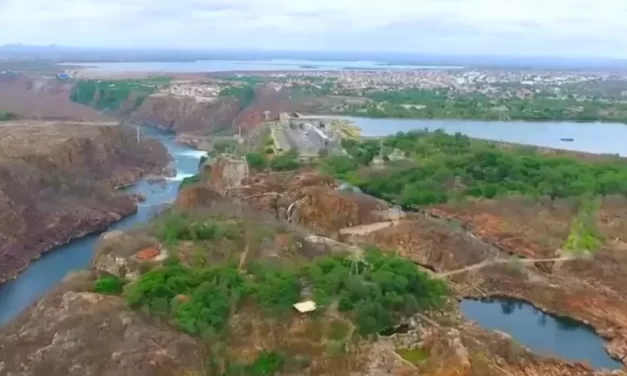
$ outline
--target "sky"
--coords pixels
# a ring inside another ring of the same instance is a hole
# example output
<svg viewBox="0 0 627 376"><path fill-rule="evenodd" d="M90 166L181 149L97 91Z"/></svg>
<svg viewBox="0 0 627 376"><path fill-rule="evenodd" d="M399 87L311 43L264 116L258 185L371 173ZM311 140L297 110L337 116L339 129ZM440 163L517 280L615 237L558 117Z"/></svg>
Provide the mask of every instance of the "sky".
<svg viewBox="0 0 627 376"><path fill-rule="evenodd" d="M48 44L95 47L170 48L209 48L344 51L391 51L429 54L614 57L627 58L627 0L328 0L36 0L0 0L0 44L18 43L43 45Z"/></svg>

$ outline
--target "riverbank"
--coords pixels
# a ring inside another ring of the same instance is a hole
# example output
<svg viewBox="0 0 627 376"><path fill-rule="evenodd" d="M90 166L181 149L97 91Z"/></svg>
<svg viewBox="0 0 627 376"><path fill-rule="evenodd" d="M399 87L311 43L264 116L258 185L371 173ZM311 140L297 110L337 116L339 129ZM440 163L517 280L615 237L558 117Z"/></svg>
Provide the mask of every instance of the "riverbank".
<svg viewBox="0 0 627 376"><path fill-rule="evenodd" d="M4 325L37 300L41 295L61 282L68 272L79 269L83 269L88 266L93 255L93 248L99 237L97 233L86 233L83 237L75 238L67 243L49 250L36 259L15 278L0 285L0 325ZM136 211L127 216L97 229L125 229L149 221L163 204L168 204L174 200L178 191L178 186L183 179L196 173L200 157L205 154L174 143L174 136L153 129L142 128L142 137L159 141L173 158L172 165L177 171L177 175L166 179L163 184L151 182L142 179L136 180L135 184L123 191L129 196L136 195L144 196L145 200L136 204Z"/></svg>
<svg viewBox="0 0 627 376"><path fill-rule="evenodd" d="M450 134L459 133L478 139L547 148L597 154L618 154L622 156L627 156L627 144L621 141L627 138L627 125L616 123L585 123L563 122L527 122L454 120L381 119L356 117L328 116L334 118L350 121L361 130L361 135L365 137L383 137L413 130L435 130L440 129ZM561 141L562 138L573 138L572 142Z"/></svg>

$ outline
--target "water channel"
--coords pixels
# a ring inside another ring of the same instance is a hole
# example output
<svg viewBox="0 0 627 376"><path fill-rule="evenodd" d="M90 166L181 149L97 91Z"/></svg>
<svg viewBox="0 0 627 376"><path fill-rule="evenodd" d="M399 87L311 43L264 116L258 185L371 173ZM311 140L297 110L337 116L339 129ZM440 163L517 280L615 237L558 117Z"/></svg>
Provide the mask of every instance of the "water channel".
<svg viewBox="0 0 627 376"><path fill-rule="evenodd" d="M627 125L602 123L589 124L571 123L542 123L417 120L404 120L349 118L361 127L365 136L378 136L416 129L442 129L448 132L461 132L472 137L589 152L627 155ZM461 303L462 312L470 319L487 328L502 330L537 353L557 356L574 361L587 361L595 367L620 368L621 364L608 356L603 349L603 340L588 327L569 320L545 314L526 303L509 300L475 301L466 300ZM34 263L15 280L0 286L0 326L12 319L48 290L58 284L69 271L87 267L91 260L98 235L94 234L74 241L46 254ZM198 161L204 153L174 143L173 136L168 136L153 130L146 130L149 134L163 142L174 159L178 174L165 185L151 184L142 181L130 189L131 192L142 192L148 200L141 204L137 213L113 225L111 229L124 229L147 222L154 207L174 199L181 180L196 173ZM573 142L560 142L563 137L574 138Z"/></svg>
<svg viewBox="0 0 627 376"><path fill-rule="evenodd" d="M90 264L99 234L91 234L46 253L39 259L35 261L23 272L16 279L0 285L0 326L5 324L29 306L48 290L59 284L66 274L73 270L86 268ZM145 127L142 131L144 135L160 140L166 147L173 158L174 165L177 170L177 176L168 180L166 184L152 184L142 181L127 190L132 193L141 193L146 196L146 201L139 204L137 213L122 220L111 226L109 230L118 229L126 229L147 222L159 206L173 200L176 196L181 179L196 174L200 157L205 153L174 143L174 137Z"/></svg>

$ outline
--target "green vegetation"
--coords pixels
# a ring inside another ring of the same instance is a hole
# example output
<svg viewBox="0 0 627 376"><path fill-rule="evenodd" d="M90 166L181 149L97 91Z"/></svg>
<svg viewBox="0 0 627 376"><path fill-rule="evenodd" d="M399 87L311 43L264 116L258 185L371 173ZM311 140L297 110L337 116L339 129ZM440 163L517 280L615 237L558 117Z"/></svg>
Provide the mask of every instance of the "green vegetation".
<svg viewBox="0 0 627 376"><path fill-rule="evenodd" d="M350 331L350 327L344 321L337 319L333 319L329 324L328 332L327 337L332 340L339 341L346 340L348 335Z"/></svg>
<svg viewBox="0 0 627 376"><path fill-rule="evenodd" d="M274 316L290 312L293 304L301 299L301 291L306 286L311 287L321 312L335 300L339 301L339 308L358 326L359 332L365 335L375 333L395 324L398 317L412 315L420 310L441 305L447 293L445 285L440 280L433 280L418 270L412 262L374 249L368 249L364 261L354 262L341 255L322 257L298 269L273 263L253 262L248 269L248 275L242 274L234 264L207 267L189 268L173 260L162 268L146 272L135 282L127 286L124 294L130 307L142 308L155 315L168 316L177 327L190 334L211 337L224 334L229 316L244 302L254 303L265 313ZM206 239L216 235L216 230L168 229L166 236L171 239Z"/></svg>
<svg viewBox="0 0 627 376"><path fill-rule="evenodd" d="M266 164L266 160L263 155L260 154L255 152L248 152L245 157L249 167L255 170L262 170L265 168Z"/></svg>
<svg viewBox="0 0 627 376"><path fill-rule="evenodd" d="M194 221L185 214L174 213L170 213L161 217L157 223L156 229L158 238L163 242L170 245L176 244L181 241L203 241L234 236L233 226L227 226L221 223L209 221L199 222Z"/></svg>
<svg viewBox="0 0 627 376"><path fill-rule="evenodd" d="M490 97L481 93L459 93L444 89L433 90L425 89L406 89L406 90L374 92L365 96L373 101L367 103L349 105L344 112L351 115L385 118L424 118L429 119L436 118L498 120L506 120L547 121L551 120L588 121L608 121L623 122L627 121L627 104L619 101L589 100L578 100L570 96L560 98L534 94L530 97Z"/></svg>
<svg viewBox="0 0 627 376"><path fill-rule="evenodd" d="M399 349L395 351L404 359L408 361L413 364L418 364L428 359L429 355L427 351L421 348L414 349Z"/></svg>
<svg viewBox="0 0 627 376"><path fill-rule="evenodd" d="M441 281L430 279L428 275L417 270L412 262L393 255L382 253L376 248L367 249L364 261L353 263L344 257L338 256L328 256L320 258L315 263L304 268L306 277L311 281L316 302L323 307L335 299L339 299L338 309L348 314L357 326L360 333L365 335L379 332L395 324L397 316L409 316L423 309L440 306L446 294L446 287Z"/></svg>
<svg viewBox="0 0 627 376"><path fill-rule="evenodd" d="M263 351L258 356L253 363L246 365L231 365L228 369L225 376L272 376L282 371L285 365L285 357L281 354L274 352Z"/></svg>
<svg viewBox="0 0 627 376"><path fill-rule="evenodd" d="M239 102L242 108L246 107L254 101L255 97L255 92L254 85L247 84L242 86L233 86L222 89L219 93L219 96L226 97L231 97L236 98Z"/></svg>
<svg viewBox="0 0 627 376"><path fill-rule="evenodd" d="M8 121L16 119L17 117L14 113L5 111L0 111L0 121Z"/></svg>
<svg viewBox="0 0 627 376"><path fill-rule="evenodd" d="M279 171L284 171L295 170L300 167L300 163L298 157L298 152L295 150L290 150L290 151L277 155L270 161L269 165L272 170Z"/></svg>
<svg viewBox="0 0 627 376"><path fill-rule="evenodd" d="M506 150L492 143L471 139L461 134L449 135L441 131L416 131L388 137L379 142L370 141L360 142L351 141L346 149L352 157L332 157L323 162L322 169L346 180L363 191L373 195L399 204L406 208L429 204L442 203L455 198L472 196L490 198L501 195L520 194L536 197L548 196L552 199L579 196L589 194L593 196L614 194L627 195L627 163L616 158L608 158L604 160L588 161L569 156L540 156L530 147L511 147ZM387 168L381 169L364 168L380 151L382 146ZM405 156L402 160L389 161L390 151Z"/></svg>
<svg viewBox="0 0 627 376"><path fill-rule="evenodd" d="M156 77L143 80L112 80L108 81L94 80L81 80L77 82L70 97L72 101L93 107L99 110L105 110L112 111L119 110L126 101L133 95L134 97L134 104L127 110L133 110L140 106L146 97L155 92L161 86L168 84L171 79L167 77Z"/></svg>
<svg viewBox="0 0 627 376"><path fill-rule="evenodd" d="M580 199L578 214L571 224L569 235L564 246L564 250L577 253L596 250L602 243L601 236L596 227L597 219L596 217L600 203L599 198L590 198L585 196Z"/></svg>
<svg viewBox="0 0 627 376"><path fill-rule="evenodd" d="M181 190L187 186L195 184L201 182L203 178L203 174L199 173L192 176L187 177L183 178L183 179L180 184L178 189Z"/></svg>
<svg viewBox="0 0 627 376"><path fill-rule="evenodd" d="M94 291L101 294L112 295L118 295L122 293L124 282L116 276L112 275L105 275L100 277L95 281L94 286Z"/></svg>

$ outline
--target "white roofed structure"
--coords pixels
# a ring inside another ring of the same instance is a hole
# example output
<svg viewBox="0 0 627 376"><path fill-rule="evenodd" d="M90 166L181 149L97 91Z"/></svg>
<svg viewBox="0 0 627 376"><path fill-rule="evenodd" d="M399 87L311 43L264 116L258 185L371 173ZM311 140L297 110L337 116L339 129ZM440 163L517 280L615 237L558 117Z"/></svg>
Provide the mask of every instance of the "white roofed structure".
<svg viewBox="0 0 627 376"><path fill-rule="evenodd" d="M307 313L315 311L317 307L317 305L314 301L310 300L306 301L305 301L297 303L293 305L294 308L301 313Z"/></svg>

